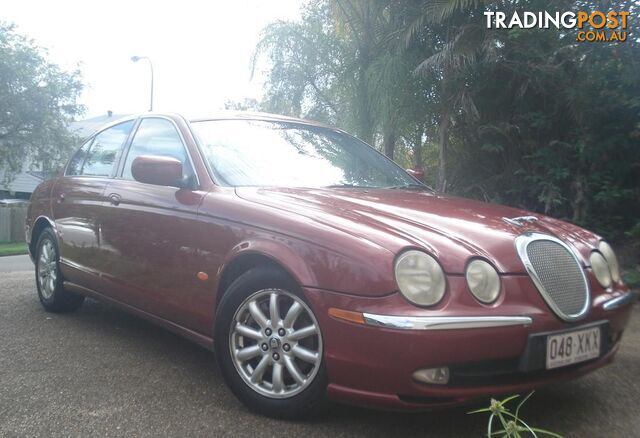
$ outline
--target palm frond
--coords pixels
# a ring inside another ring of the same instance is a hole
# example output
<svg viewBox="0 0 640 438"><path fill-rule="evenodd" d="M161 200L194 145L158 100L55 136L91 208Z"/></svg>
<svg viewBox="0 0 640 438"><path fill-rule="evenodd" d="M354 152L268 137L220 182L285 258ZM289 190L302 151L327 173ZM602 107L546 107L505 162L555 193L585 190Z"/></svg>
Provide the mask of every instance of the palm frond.
<svg viewBox="0 0 640 438"><path fill-rule="evenodd" d="M426 23L429 22L429 18L427 10L428 6L429 0L423 2L420 8L422 12L417 15L409 24L406 28L405 33L405 46L408 47L417 34L424 28Z"/></svg>
<svg viewBox="0 0 640 438"><path fill-rule="evenodd" d="M477 55L481 53L485 42L485 31L478 25L473 24L462 27L455 37L447 43L445 43L440 51L422 61L415 69L415 73L419 75L424 75L433 70L446 69L458 69L472 63L476 60Z"/></svg>
<svg viewBox="0 0 640 438"><path fill-rule="evenodd" d="M451 17L455 12L469 9L477 7L482 3L482 0L431 0L427 2L426 9L427 15L431 22L440 23Z"/></svg>

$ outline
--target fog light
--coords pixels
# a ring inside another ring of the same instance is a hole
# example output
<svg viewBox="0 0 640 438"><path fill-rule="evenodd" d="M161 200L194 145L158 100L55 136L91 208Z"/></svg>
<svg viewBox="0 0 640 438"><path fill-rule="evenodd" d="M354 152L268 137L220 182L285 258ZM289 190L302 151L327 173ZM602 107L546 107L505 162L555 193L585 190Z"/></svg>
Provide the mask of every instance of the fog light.
<svg viewBox="0 0 640 438"><path fill-rule="evenodd" d="M443 385L448 383L449 379L449 371L448 367L439 367L441 368L422 369L418 370L413 373L413 378L418 381L425 383Z"/></svg>

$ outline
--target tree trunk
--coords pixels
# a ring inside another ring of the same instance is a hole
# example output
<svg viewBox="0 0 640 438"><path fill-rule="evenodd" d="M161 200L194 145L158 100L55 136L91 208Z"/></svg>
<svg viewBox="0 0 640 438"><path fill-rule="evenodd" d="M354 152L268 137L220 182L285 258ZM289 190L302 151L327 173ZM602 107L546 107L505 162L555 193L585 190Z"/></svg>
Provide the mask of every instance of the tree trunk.
<svg viewBox="0 0 640 438"><path fill-rule="evenodd" d="M413 162L414 168L419 169L423 169L423 159L422 148L423 144L422 140L423 136L423 127L421 124L416 130L415 137L413 143Z"/></svg>
<svg viewBox="0 0 640 438"><path fill-rule="evenodd" d="M450 117L448 111L445 111L442 115L438 129L439 147L439 159L437 180L436 185L436 189L441 192L446 192L447 180L446 170L447 166L447 153L449 138L449 133Z"/></svg>
<svg viewBox="0 0 640 438"><path fill-rule="evenodd" d="M573 213L572 222L578 224L583 224L587 216L587 210L588 204L586 194L587 181L582 171L579 170L572 184L574 193L572 204Z"/></svg>
<svg viewBox="0 0 640 438"><path fill-rule="evenodd" d="M362 32L359 38L357 59L358 67L356 104L358 131L358 137L366 143L373 144L374 136L374 122L369 99L371 95L367 78L367 74L370 67L372 54L372 45L375 40L374 28L371 19L369 7L364 7L361 19Z"/></svg>
<svg viewBox="0 0 640 438"><path fill-rule="evenodd" d="M438 138L439 156L438 173L436 181L436 190L443 193L447 190L447 157L449 138L449 128L451 120L451 115L454 114L452 86L452 65L446 60L443 66L443 76L440 82L441 116L440 122L438 128ZM448 26L446 32L446 40L448 44L451 39L452 28Z"/></svg>
<svg viewBox="0 0 640 438"><path fill-rule="evenodd" d="M394 133L385 133L383 138L384 154L389 158L393 160L394 158L394 154L396 139L396 137Z"/></svg>
<svg viewBox="0 0 640 438"><path fill-rule="evenodd" d="M359 73L358 84L358 94L356 98L357 106L357 122L358 126L357 131L357 136L363 141L369 144L373 144L373 136L374 132L370 106L369 103L369 92L365 77L366 69L363 65Z"/></svg>

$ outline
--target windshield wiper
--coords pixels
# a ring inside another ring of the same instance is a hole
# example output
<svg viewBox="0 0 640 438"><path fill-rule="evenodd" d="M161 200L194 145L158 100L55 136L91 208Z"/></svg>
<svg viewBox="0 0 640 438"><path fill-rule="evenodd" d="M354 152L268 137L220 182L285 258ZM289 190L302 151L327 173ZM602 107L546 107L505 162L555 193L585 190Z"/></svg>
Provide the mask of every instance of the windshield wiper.
<svg viewBox="0 0 640 438"><path fill-rule="evenodd" d="M358 187L352 184L334 184L332 185L324 186L327 188L351 188Z"/></svg>
<svg viewBox="0 0 640 438"><path fill-rule="evenodd" d="M337 184L325 186L325 188L348 188L371 189L381 189L404 190L424 190L433 191L430 187L425 185L419 184L410 184L382 187L366 186L346 183L344 184Z"/></svg>
<svg viewBox="0 0 640 438"><path fill-rule="evenodd" d="M392 186L384 187L385 189L400 190L431 190L428 186L420 184L416 184L412 183L413 184L408 184Z"/></svg>

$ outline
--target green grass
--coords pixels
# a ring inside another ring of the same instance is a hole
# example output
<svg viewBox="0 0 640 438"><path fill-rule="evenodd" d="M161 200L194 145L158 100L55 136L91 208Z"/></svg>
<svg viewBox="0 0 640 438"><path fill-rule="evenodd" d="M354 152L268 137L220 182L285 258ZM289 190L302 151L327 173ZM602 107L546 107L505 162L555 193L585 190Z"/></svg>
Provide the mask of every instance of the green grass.
<svg viewBox="0 0 640 438"><path fill-rule="evenodd" d="M19 255L28 253L27 246L25 242L14 242L12 243L0 243L0 256Z"/></svg>
<svg viewBox="0 0 640 438"><path fill-rule="evenodd" d="M486 437L491 438L498 436L505 438L541 437L546 436L556 438L563 438L562 436L553 432L530 426L519 416L520 410L533 393L533 391L525 397L521 399L514 412L506 406L508 402L520 397L520 395L513 395L500 401L492 399L489 407L469 412L467 413L472 414L485 413L490 415L488 422ZM501 429L494 432L494 426Z"/></svg>

